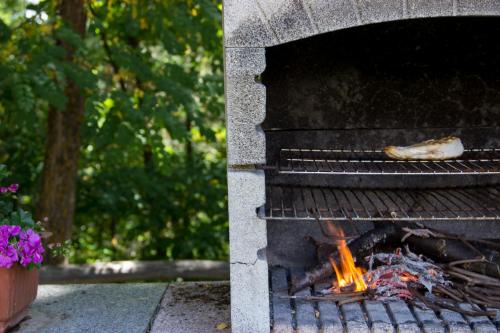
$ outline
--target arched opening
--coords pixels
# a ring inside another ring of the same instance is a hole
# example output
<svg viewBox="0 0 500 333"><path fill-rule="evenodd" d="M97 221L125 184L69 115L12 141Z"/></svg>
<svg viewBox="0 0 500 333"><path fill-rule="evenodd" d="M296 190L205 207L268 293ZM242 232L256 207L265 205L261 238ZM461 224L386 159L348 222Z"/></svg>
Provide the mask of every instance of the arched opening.
<svg viewBox="0 0 500 333"><path fill-rule="evenodd" d="M495 41L500 32L500 18L435 18L388 22L341 30L265 49L267 66L261 78L267 92L266 119L262 124L266 137L267 165L279 165L279 172L267 171L266 178L268 207L273 203L285 207L279 221L268 221L268 253L270 262L289 265L310 264L315 256L312 245L304 240L304 236L318 235L318 229L307 209L323 209L324 214L359 216L372 209L369 219L355 222L360 229L371 229L371 220L377 218L376 204L363 202L365 193L349 192L353 189L443 189L460 186L484 186L499 183L499 177L495 174L480 176L468 172L429 177L425 175L386 175L390 170L375 171L366 163L360 167L353 164L340 166L338 170L328 161L339 156L316 157L314 150L347 150L341 158L358 160L379 158L384 154L362 155L358 152L379 151L388 145L409 145L425 140L453 135L461 138L467 150L500 148L500 45ZM432 224L439 228L488 237L497 224L463 220L459 221L442 221ZM381 211L395 209L404 198L388 199ZM329 200L335 201L343 209L330 211ZM382 178L373 177L375 172L386 173ZM325 193L317 187L329 187ZM278 217L281 208L273 212ZM347 222L344 227L349 230L351 225ZM296 195L302 196L297 204ZM335 189L348 189L337 193ZM339 177L332 177L331 170Z"/></svg>

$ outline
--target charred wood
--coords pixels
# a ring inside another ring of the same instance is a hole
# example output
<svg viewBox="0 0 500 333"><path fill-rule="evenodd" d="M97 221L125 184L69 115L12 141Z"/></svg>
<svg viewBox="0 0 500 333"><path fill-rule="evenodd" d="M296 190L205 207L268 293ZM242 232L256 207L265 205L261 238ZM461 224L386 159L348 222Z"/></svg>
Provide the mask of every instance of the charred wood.
<svg viewBox="0 0 500 333"><path fill-rule="evenodd" d="M402 232L401 228L393 224L384 224L364 234L350 242L348 245L352 252L356 254L356 257L363 258L369 255L374 251L386 245L391 244L400 240L403 232ZM325 261L320 261L320 265L308 272L301 278L292 281L292 287L290 291L292 294L316 283L323 281L332 276L334 272L329 260L329 258L336 260L338 259L335 251L328 256L323 255L323 249L316 252L322 252L320 260L325 259ZM323 243L320 243L313 240L318 245L324 246Z"/></svg>

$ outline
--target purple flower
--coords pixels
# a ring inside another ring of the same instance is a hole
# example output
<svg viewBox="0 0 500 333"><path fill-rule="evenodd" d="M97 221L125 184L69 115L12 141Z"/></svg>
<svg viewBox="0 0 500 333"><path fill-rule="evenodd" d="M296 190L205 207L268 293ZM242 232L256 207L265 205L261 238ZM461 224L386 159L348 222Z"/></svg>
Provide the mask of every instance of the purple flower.
<svg viewBox="0 0 500 333"><path fill-rule="evenodd" d="M11 268L18 260L18 254L16 250L13 246L9 245L4 247L0 247L0 267L3 268Z"/></svg>
<svg viewBox="0 0 500 333"><path fill-rule="evenodd" d="M21 231L19 236L18 249L21 257L20 261L21 265L26 266L32 263L39 264L44 260L42 255L45 251L41 243L41 237L33 229L29 229L26 231Z"/></svg>
<svg viewBox="0 0 500 333"><path fill-rule="evenodd" d="M32 229L30 229L23 231L20 226L2 225L0 227L0 268L9 268L17 262L26 267L31 263L38 264L42 263L43 259L42 255L45 251L42 244L40 235Z"/></svg>
<svg viewBox="0 0 500 333"><path fill-rule="evenodd" d="M15 193L16 193L19 187L19 184L12 184L8 186L4 186L0 187L0 193L4 194L8 192Z"/></svg>
<svg viewBox="0 0 500 333"><path fill-rule="evenodd" d="M18 236L21 232L21 227L16 225L17 226L10 226L10 230L9 231L11 236Z"/></svg>
<svg viewBox="0 0 500 333"><path fill-rule="evenodd" d="M8 190L13 193L16 193L19 187L19 184L12 184L8 186Z"/></svg>

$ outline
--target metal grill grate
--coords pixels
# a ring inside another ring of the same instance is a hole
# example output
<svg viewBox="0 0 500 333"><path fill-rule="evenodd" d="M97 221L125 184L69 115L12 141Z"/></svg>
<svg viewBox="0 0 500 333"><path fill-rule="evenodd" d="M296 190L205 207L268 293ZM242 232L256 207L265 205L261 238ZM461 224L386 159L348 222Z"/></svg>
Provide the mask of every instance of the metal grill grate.
<svg viewBox="0 0 500 333"><path fill-rule="evenodd" d="M420 332L424 333L435 332L497 332L500 328L500 310L496 310L497 314L494 318L465 316L449 310L435 312L418 302L411 304L401 301L396 301L385 304L378 301L366 301L341 305L330 301L314 302L297 299L290 299L287 292L290 287L290 279L303 274L303 269L290 270L280 267L271 267L270 271L271 279L271 298L272 332L288 333L303 332L354 332L359 333L382 332ZM314 291L323 289L326 285L320 284L295 294L300 297L311 295ZM463 308L469 308L470 304L462 304Z"/></svg>
<svg viewBox="0 0 500 333"><path fill-rule="evenodd" d="M500 220L500 187L484 187L422 190L394 189L389 190L381 189L372 190L368 189L339 189L319 187L269 186L266 189L266 205L258 209L259 217L269 220L313 220L317 218L321 220L372 221L382 220L405 221L454 220Z"/></svg>
<svg viewBox="0 0 500 333"><path fill-rule="evenodd" d="M392 175L396 174L415 175L445 175L468 174L500 174L500 149L474 149L466 150L460 159L437 161L398 161L389 159L381 150L352 150L312 149L281 149L279 162L277 167L270 167L282 174L328 174L361 175L371 174L378 175Z"/></svg>

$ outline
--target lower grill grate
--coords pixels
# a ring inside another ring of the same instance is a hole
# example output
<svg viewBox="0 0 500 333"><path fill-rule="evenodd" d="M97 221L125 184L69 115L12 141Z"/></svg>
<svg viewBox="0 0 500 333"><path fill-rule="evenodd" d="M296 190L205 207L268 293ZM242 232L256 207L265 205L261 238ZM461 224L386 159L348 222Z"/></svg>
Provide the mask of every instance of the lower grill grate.
<svg viewBox="0 0 500 333"><path fill-rule="evenodd" d="M360 303L352 303L339 306L332 301L316 302L290 298L288 294L290 277L302 275L303 271L299 270L289 270L279 267L274 267L270 269L271 276L272 332L278 333L307 332L327 332L331 333L352 332L360 333L379 332L498 332L500 328L500 310L496 310L496 318L480 317L470 317L448 310L443 310L437 313L427 308L422 304L411 305L403 301L396 301L385 304L377 301L364 301ZM310 295L313 290L308 289L297 293L298 297ZM327 285L316 285L315 290L322 290ZM466 309L468 304L461 305Z"/></svg>
<svg viewBox="0 0 500 333"><path fill-rule="evenodd" d="M314 220L318 218L322 220L383 221L391 220L396 221L462 220L500 220L500 187L485 187L417 190L401 189L384 190L380 189L338 189L319 187L277 186L271 186L266 187L266 205L260 208L258 212L259 217L268 220Z"/></svg>

